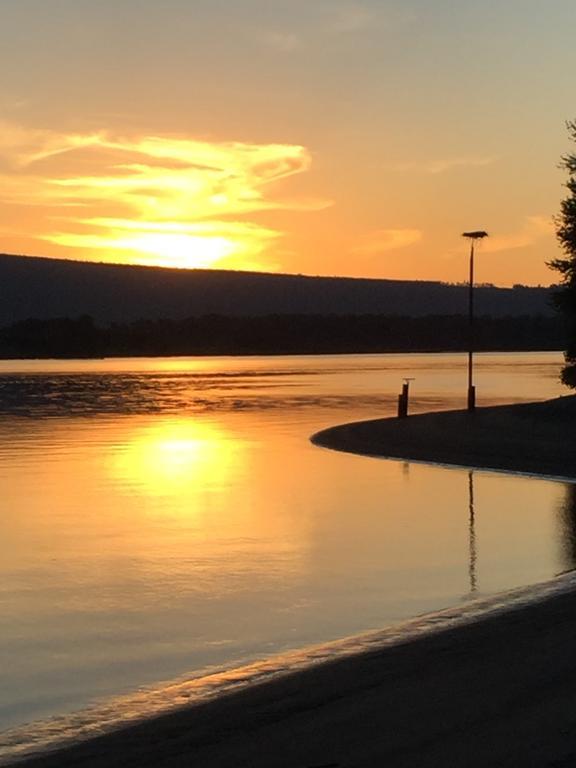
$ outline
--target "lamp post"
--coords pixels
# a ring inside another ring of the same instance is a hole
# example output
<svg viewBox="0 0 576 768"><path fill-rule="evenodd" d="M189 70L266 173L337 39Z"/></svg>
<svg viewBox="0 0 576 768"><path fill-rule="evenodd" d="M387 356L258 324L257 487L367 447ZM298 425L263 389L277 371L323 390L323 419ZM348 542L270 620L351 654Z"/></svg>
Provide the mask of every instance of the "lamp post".
<svg viewBox="0 0 576 768"><path fill-rule="evenodd" d="M468 365L468 380L467 403L467 410L472 413L475 409L475 388L473 384L473 362L474 340L474 296L473 292L474 282L474 248L475 242L488 236L487 232L478 230L478 231L465 232L461 235L470 240L469 284L468 318L469 322Z"/></svg>

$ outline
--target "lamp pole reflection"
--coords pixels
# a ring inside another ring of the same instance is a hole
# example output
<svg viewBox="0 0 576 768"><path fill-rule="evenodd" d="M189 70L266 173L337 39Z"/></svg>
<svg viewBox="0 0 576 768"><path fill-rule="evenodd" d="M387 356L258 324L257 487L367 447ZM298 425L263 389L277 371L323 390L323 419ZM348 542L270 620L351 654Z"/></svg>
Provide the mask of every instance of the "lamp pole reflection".
<svg viewBox="0 0 576 768"><path fill-rule="evenodd" d="M475 409L475 388L473 384L473 361L474 339L474 295L473 291L474 285L474 247L476 240L480 240L488 236L487 232L480 230L475 231L465 232L461 235L470 240L469 280L468 303L468 322L469 328L468 351L468 379L467 402L467 410L472 413Z"/></svg>
<svg viewBox="0 0 576 768"><path fill-rule="evenodd" d="M477 590L477 575L476 571L477 561L477 548L475 524L474 489L474 473L471 469L468 474L469 515L469 578L470 592L474 594Z"/></svg>

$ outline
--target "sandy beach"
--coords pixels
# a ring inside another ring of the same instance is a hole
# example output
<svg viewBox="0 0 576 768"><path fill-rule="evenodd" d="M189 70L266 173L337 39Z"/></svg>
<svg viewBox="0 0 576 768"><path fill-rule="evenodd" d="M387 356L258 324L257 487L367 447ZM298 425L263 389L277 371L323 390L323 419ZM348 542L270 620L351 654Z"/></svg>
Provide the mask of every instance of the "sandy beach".
<svg viewBox="0 0 576 768"><path fill-rule="evenodd" d="M420 767L553 766L557 768L576 765L576 580L572 574L558 578L558 591L532 590L546 599L510 602L509 607L455 625L439 616L437 628L344 658L337 658L269 682L102 736L62 751L19 764L39 768L138 766L216 768L366 768L374 766ZM312 438L317 445L366 454L576 478L575 397L568 397L542 403L479 409L476 413L450 412L350 424L323 431Z"/></svg>
<svg viewBox="0 0 576 768"><path fill-rule="evenodd" d="M346 424L323 430L312 437L312 441L317 445L342 451L377 456L544 475L552 477L576 478L576 396L568 396L542 402L480 408L471 414L465 411L456 411L420 414L403 419L390 418Z"/></svg>

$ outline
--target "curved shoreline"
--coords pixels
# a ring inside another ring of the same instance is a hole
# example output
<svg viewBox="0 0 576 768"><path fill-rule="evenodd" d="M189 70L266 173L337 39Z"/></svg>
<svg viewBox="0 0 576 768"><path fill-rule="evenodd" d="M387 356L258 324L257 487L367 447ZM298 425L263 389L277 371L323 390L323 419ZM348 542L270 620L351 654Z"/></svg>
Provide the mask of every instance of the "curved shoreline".
<svg viewBox="0 0 576 768"><path fill-rule="evenodd" d="M403 419L391 418L349 423L325 429L312 436L311 440L315 445L336 450L377 457L410 460L446 465L513 472L566 480L576 480L576 396L566 396L549 401L479 408L472 414L462 410L419 414Z"/></svg>
<svg viewBox="0 0 576 768"><path fill-rule="evenodd" d="M534 586L523 587L409 620L398 625L287 654L229 672L168 687L178 689L182 704L151 712L146 710L146 692L138 706L138 695L122 697L127 720L114 724L110 705L37 724L25 744L26 727L0 734L0 765L33 768L118 768L132 765L147 768L238 768L278 768L402 766L443 767L450 765L483 768L487 765L516 765L519 754L534 755L544 746L546 757L558 754L558 743L551 752L550 736L562 737L562 754L576 755L576 736L566 739L572 708L553 715L548 730L542 728L542 708L557 707L556 696L541 697L543 685L563 696L576 678L576 657L566 652L549 666L549 651L572 650L576 641L576 573L570 573ZM526 741L509 740L508 728L523 731ZM525 722L526 711L536 704L535 710ZM514 757L514 762L501 761L507 753Z"/></svg>

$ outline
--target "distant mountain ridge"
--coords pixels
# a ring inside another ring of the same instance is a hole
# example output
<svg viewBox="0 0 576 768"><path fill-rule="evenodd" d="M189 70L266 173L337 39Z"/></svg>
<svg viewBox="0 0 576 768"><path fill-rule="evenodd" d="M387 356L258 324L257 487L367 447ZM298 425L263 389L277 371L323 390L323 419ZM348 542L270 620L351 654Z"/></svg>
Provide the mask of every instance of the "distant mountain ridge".
<svg viewBox="0 0 576 768"><path fill-rule="evenodd" d="M428 281L415 281L338 277L325 277L217 270L190 270L140 266L118 265L0 254L0 326L31 318L43 319L89 315L98 323L127 322L142 319L180 319L211 314L230 316L258 316L274 314L323 314L354 315L377 314L412 316L466 314L468 295L467 286ZM551 288L517 286L511 289L479 285L475 290L475 310L477 314L496 317L530 315L552 315Z"/></svg>

